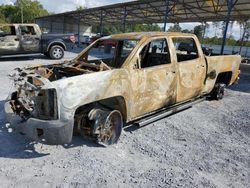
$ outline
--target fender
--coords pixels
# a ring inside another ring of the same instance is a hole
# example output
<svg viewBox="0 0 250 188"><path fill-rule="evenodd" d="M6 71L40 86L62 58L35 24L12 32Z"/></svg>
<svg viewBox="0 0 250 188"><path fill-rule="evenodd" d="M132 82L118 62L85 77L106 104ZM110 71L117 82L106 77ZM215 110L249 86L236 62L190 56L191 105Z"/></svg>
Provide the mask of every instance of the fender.
<svg viewBox="0 0 250 188"><path fill-rule="evenodd" d="M53 41L50 41L47 46L46 51L47 53L49 51L50 47L54 44L58 44L63 46L64 50L67 50L67 48L63 41L57 40Z"/></svg>

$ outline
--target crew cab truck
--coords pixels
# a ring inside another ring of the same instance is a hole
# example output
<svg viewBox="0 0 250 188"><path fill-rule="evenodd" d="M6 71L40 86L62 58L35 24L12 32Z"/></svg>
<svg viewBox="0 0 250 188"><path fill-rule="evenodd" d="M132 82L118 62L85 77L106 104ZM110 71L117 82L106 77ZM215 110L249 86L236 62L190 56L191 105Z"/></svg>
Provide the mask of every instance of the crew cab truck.
<svg viewBox="0 0 250 188"><path fill-rule="evenodd" d="M75 42L75 38L74 34L43 34L40 29L38 25L34 24L0 24L0 57L3 56L8 55L27 54L42 53L52 59L60 59L64 57L64 51L68 49L73 47Z"/></svg>
<svg viewBox="0 0 250 188"><path fill-rule="evenodd" d="M223 97L225 87L233 84L238 80L241 57L237 55L217 56L205 56L202 51L201 46L196 36L192 34L160 32L136 33L118 34L100 38L80 53L75 59L58 64L21 68L16 69L16 73L11 75L17 90L11 94L5 105L5 111L10 120L23 119L20 125L28 136L35 140L44 140L53 144L71 143L73 132L77 132L102 144L107 145L117 143L124 125L152 116L162 109L175 109L171 111L176 112L176 107L184 105L191 101L206 96L218 100ZM190 43L195 47L191 52L183 51L177 46L183 42ZM107 47L107 41L113 41L111 47Z"/></svg>

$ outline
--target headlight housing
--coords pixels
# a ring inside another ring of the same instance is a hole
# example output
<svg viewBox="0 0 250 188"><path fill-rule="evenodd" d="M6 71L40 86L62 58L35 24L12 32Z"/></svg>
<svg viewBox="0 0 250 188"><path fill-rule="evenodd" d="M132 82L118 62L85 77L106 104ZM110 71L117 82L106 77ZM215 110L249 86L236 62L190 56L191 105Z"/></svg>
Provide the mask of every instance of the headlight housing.
<svg viewBox="0 0 250 188"><path fill-rule="evenodd" d="M34 110L32 116L43 120L53 120L58 119L58 109L57 100L56 89L44 89L46 90L41 90L35 98L34 101Z"/></svg>

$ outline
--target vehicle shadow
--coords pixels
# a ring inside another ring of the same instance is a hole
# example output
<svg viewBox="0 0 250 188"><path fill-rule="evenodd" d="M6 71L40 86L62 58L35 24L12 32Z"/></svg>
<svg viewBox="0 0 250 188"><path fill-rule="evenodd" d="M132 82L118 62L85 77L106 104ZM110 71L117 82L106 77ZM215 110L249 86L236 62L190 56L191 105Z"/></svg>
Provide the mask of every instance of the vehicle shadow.
<svg viewBox="0 0 250 188"><path fill-rule="evenodd" d="M37 59L52 60L48 58L50 57L48 57L42 54L30 54L28 55L21 55L9 56L5 56L0 58L0 62L3 61L22 61L33 60Z"/></svg>
<svg viewBox="0 0 250 188"><path fill-rule="evenodd" d="M38 153L35 149L34 144L35 146L36 142L31 142L22 135L17 131L15 131L15 127L11 128L5 125L8 125L5 118L4 111L4 105L5 101L0 101L0 157L7 158L12 158L25 159L42 157L48 155L47 153Z"/></svg>
<svg viewBox="0 0 250 188"><path fill-rule="evenodd" d="M92 140L86 138L82 138L84 137L78 135L74 135L72 139L72 142L68 144L64 144L63 147L66 149L68 149L81 146L86 145L84 146L91 147L95 147L99 148L97 147L101 148L106 147L97 143Z"/></svg>
<svg viewBox="0 0 250 188"><path fill-rule="evenodd" d="M17 125L10 126L7 121L4 114L4 105L5 101L0 101L0 158L26 159L36 158L43 157L49 155L50 155L50 153L46 153L38 152L35 147L38 143L39 142L32 141L25 136L25 135L18 130L20 130ZM60 145L64 148L68 149L85 145L85 146L90 147L105 147L87 139L83 139L82 137L78 136L73 136L72 142L69 144ZM40 143L45 145L49 145L48 143L44 142L40 142Z"/></svg>

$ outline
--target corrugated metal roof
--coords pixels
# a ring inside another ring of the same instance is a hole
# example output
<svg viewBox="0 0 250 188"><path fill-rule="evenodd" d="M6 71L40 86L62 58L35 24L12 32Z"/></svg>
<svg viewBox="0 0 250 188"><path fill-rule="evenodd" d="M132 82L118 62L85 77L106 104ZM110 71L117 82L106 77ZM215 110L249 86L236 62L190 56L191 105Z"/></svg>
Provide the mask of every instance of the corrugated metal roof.
<svg viewBox="0 0 250 188"><path fill-rule="evenodd" d="M80 18L82 23L83 22L90 25L99 25L102 19L103 24L118 24L123 23L125 19L127 23L163 23L167 12L167 22L170 23L192 22L215 21L224 21L228 11L228 0L159 0L141 0L139 1L134 1L93 8L86 9L79 11L74 11L37 18L37 20L44 20L55 17L59 17L63 16L77 19ZM232 11L231 20L246 20L250 19L250 0L232 0L234 5Z"/></svg>

